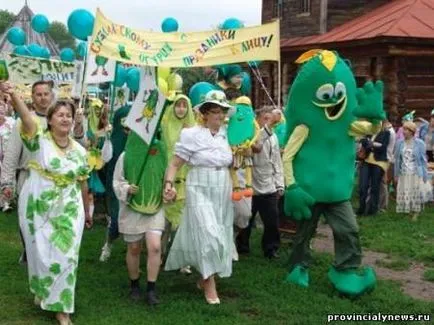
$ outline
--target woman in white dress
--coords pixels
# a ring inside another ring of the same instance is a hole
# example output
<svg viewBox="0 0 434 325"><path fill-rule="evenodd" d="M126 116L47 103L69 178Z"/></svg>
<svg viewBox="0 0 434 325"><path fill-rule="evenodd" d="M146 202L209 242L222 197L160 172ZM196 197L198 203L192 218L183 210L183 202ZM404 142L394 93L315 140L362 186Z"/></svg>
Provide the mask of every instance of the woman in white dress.
<svg viewBox="0 0 434 325"><path fill-rule="evenodd" d="M426 185L428 179L426 151L425 144L422 140L414 137L417 130L416 124L412 122L405 122L403 125L403 131L404 139L399 141L396 146L395 153L395 162L394 169L395 182L397 183L396 210L399 213L405 213L412 214L413 221L417 221L418 215L422 210L426 200Z"/></svg>
<svg viewBox="0 0 434 325"><path fill-rule="evenodd" d="M220 304L214 276L229 277L232 272L233 212L233 204L231 200L232 184L229 169L232 162L232 153L228 142L226 126L223 126L226 113L231 107L227 101L224 93L220 91L210 91L206 96L204 102L197 107L203 118L203 124L182 130L179 140L175 146L174 156L166 172L164 196L166 201L172 201L176 196L174 181L176 173L184 164L188 164L191 168L187 176L186 185L186 200L184 214L170 250L165 266L165 270L178 270L186 265L190 265L198 270L201 275L198 285L199 289L204 289L207 303L212 304Z"/></svg>
<svg viewBox="0 0 434 325"><path fill-rule="evenodd" d="M24 237L27 254L30 290L35 296L35 303L45 310L56 313L56 318L61 325L72 324L68 315L74 312L75 289L80 245L85 221L88 228L92 225L86 202L88 169L85 149L69 137L73 125L75 109L72 104L65 102L58 102L47 111L48 130L43 130L25 105L14 92L12 85L0 82L0 90L11 95L14 107L21 118L20 133L24 144L31 154L29 165L30 173L24 184L19 198L18 211L20 227Z"/></svg>

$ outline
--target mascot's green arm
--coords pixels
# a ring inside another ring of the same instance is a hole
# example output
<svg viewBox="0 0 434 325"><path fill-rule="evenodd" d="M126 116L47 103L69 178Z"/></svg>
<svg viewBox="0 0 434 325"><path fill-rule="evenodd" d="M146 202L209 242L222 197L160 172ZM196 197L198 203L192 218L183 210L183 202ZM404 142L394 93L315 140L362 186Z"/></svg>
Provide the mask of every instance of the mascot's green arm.
<svg viewBox="0 0 434 325"><path fill-rule="evenodd" d="M294 130L291 135L285 148L283 156L283 165L285 182L286 186L293 185L296 181L293 174L293 168L292 163L294 158L308 137L309 131L308 127L304 125L298 125Z"/></svg>
<svg viewBox="0 0 434 325"><path fill-rule="evenodd" d="M362 137L367 135L371 135L375 134L381 130L381 123L373 123L365 121L354 121L350 126L349 135L353 137Z"/></svg>

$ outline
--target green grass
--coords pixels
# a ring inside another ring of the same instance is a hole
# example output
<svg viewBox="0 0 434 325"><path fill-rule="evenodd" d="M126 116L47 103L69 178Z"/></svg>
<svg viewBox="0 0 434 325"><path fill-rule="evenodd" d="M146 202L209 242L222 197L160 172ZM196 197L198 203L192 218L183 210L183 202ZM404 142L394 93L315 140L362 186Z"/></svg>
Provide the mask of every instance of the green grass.
<svg viewBox="0 0 434 325"><path fill-rule="evenodd" d="M418 222L413 222L405 215L392 212L393 207L387 213L379 214L374 217L362 217L358 218L360 229L362 246L375 251L386 253L396 260L412 260L425 263L425 264L434 266L434 231L433 208L427 208L419 217Z"/></svg>
<svg viewBox="0 0 434 325"><path fill-rule="evenodd" d="M427 269L424 273L424 278L427 282L428 281L434 282L434 269Z"/></svg>
<svg viewBox="0 0 434 325"><path fill-rule="evenodd" d="M397 260L395 259L390 261L382 260L377 260L376 263L377 266L383 267L391 269L398 271L403 271L408 270L410 266L410 262L407 260Z"/></svg>
<svg viewBox="0 0 434 325"><path fill-rule="evenodd" d="M282 283L286 273L285 261L271 262L263 259L260 250L259 233L255 231L252 246L252 255L235 264L232 278L218 280L218 286L222 304L218 306L207 306L202 295L194 286L198 275L187 276L174 272L162 272L158 281L157 287L162 304L152 310L143 303L133 304L128 299L128 281L125 264L125 244L120 241L116 243L112 259L107 263L103 264L97 261L103 241L105 228L99 223L91 230L85 232L81 248L76 297L76 311L73 317L75 325L120 324L266 324L325 324L328 314L379 313L397 313L434 314L434 304L415 300L401 293L398 284L390 281L380 281L376 290L372 293L354 301L339 297L327 281L326 274L332 258L329 254L315 254L315 261L311 273L312 282L309 289L304 289ZM32 305L33 297L29 294L26 269L17 263L20 250L17 221L15 214L0 214L0 242L2 247L0 257L0 309L0 324L55 324L51 314L43 311ZM142 275L142 285L145 280L145 274Z"/></svg>

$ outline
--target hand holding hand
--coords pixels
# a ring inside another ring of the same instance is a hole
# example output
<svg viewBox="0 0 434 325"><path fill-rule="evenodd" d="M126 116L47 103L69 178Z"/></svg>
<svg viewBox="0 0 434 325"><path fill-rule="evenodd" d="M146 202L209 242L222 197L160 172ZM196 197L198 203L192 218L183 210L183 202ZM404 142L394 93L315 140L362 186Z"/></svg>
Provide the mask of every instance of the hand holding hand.
<svg viewBox="0 0 434 325"><path fill-rule="evenodd" d="M93 220L92 216L91 216L87 213L86 212L85 219L85 224L86 228L90 229L93 225Z"/></svg>
<svg viewBox="0 0 434 325"><path fill-rule="evenodd" d="M12 188L8 187L7 187L3 189L3 194L5 198L9 200L12 199L13 193L13 192Z"/></svg>
<svg viewBox="0 0 434 325"><path fill-rule="evenodd" d="M128 193L133 195L137 193L139 189L139 187L135 185L130 185L128 189Z"/></svg>
<svg viewBox="0 0 434 325"><path fill-rule="evenodd" d="M176 194L177 194L176 190L170 182L166 182L164 187L163 198L164 202L170 202L176 199Z"/></svg>

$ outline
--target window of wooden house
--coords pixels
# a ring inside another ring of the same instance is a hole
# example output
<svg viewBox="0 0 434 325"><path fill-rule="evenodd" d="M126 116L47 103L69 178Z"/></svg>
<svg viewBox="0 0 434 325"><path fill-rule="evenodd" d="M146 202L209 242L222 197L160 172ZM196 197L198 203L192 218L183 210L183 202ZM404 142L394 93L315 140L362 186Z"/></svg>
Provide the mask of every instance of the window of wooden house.
<svg viewBox="0 0 434 325"><path fill-rule="evenodd" d="M299 5L300 13L310 13L311 11L311 1L309 0L299 0Z"/></svg>
<svg viewBox="0 0 434 325"><path fill-rule="evenodd" d="M273 17L280 18L282 18L283 8L283 0L274 0L273 3Z"/></svg>

